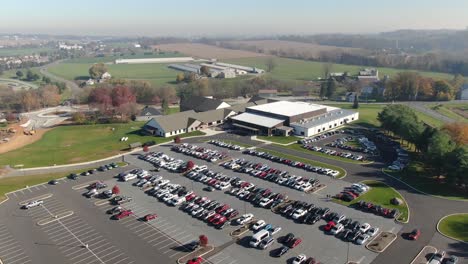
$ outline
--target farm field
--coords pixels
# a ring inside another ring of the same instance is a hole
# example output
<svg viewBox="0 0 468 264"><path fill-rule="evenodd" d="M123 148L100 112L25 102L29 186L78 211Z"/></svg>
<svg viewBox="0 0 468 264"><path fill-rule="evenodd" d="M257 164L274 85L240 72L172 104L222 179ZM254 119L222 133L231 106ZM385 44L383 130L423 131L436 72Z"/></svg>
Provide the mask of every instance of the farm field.
<svg viewBox="0 0 468 264"><path fill-rule="evenodd" d="M119 78L135 80L145 80L149 81L153 84L161 85L175 82L176 75L181 72L167 68L167 64L109 64L107 66L109 71L114 78ZM65 62L53 66L47 69L51 73L70 80L85 80L89 78L88 70L92 65L94 63L75 63Z"/></svg>
<svg viewBox="0 0 468 264"><path fill-rule="evenodd" d="M322 63L320 62L283 58L276 57L275 59L277 66L272 72L267 74L274 78L289 81L287 80L308 81L315 80L322 75ZM261 57L256 57L252 58L242 58L225 60L226 62L252 66L264 69L266 68L265 63L267 58ZM333 64L333 68L332 71L337 72L343 72L347 71L351 74L357 74L358 70L365 67L365 66L339 64ZM376 67L379 71L379 76L389 75L390 77L395 75L399 72L407 70L390 68ZM424 76L440 79L451 79L453 76L449 74L432 72L418 72Z"/></svg>
<svg viewBox="0 0 468 264"><path fill-rule="evenodd" d="M203 44L197 43L175 43L171 44L165 44L154 46L164 51L177 51L181 53L200 58L208 59L215 58L220 60L225 59L240 58L261 57L265 57L265 55L260 53L253 52L240 50L234 50L222 48L210 45Z"/></svg>
<svg viewBox="0 0 468 264"><path fill-rule="evenodd" d="M275 54L271 52L292 52L306 56L311 58L320 56L322 52L330 52L341 53L346 52L346 53L366 55L371 54L368 50L357 48L350 48L344 47L330 46L308 43L292 41L276 40L250 40L246 41L231 41L227 42L236 46L242 46L246 48L251 48L256 47L257 50L262 49L264 54Z"/></svg>
<svg viewBox="0 0 468 264"><path fill-rule="evenodd" d="M178 52L168 52L160 53L146 54L143 52L138 53L134 54L136 55L126 54L122 56L114 55L116 56L93 57L83 57L72 59L65 61L68 63L100 63L98 62L107 63L112 63L117 59L129 59L152 58L161 58L174 57L178 57L187 56L183 54Z"/></svg>
<svg viewBox="0 0 468 264"><path fill-rule="evenodd" d="M115 124L83 125L81 126L61 126L48 131L39 141L13 151L5 153L0 156L0 166L9 165L13 167L17 165L22 165L26 168L33 167L57 165L82 162L95 160L126 152L130 143L138 142L142 143L153 140L157 143L169 142L173 138L165 138L150 136L143 136L138 133L141 126L146 122L129 122L131 123ZM182 137L204 134L199 131L195 131L180 136ZM121 142L120 140L124 136L129 137L128 142Z"/></svg>
<svg viewBox="0 0 468 264"><path fill-rule="evenodd" d="M50 47L27 48L26 48L23 47L19 48L0 48L0 57L3 56L20 56L27 55L38 54L41 52L49 52L57 50Z"/></svg>

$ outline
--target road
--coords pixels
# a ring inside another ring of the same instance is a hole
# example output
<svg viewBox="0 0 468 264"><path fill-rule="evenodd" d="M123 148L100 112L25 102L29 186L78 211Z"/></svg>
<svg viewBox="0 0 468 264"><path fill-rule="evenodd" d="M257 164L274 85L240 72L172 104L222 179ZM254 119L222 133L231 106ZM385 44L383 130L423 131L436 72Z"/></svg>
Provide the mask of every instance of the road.
<svg viewBox="0 0 468 264"><path fill-rule="evenodd" d="M70 117L70 114L66 114L68 113L57 115L53 114L53 112L66 112L71 113L77 111L77 108L72 107L68 106L56 106L58 107L53 107L41 109L36 111L23 113L21 115L30 121L21 126L23 126L28 129L32 129L49 128L54 126L62 122Z"/></svg>
<svg viewBox="0 0 468 264"><path fill-rule="evenodd" d="M48 69L49 67L54 66L62 62L61 60L57 61L44 65L40 67L40 73L48 77L54 81L58 82L62 82L66 84L67 87L71 89L72 95L72 97L78 93L81 89L75 82L71 81L55 75L49 72Z"/></svg>

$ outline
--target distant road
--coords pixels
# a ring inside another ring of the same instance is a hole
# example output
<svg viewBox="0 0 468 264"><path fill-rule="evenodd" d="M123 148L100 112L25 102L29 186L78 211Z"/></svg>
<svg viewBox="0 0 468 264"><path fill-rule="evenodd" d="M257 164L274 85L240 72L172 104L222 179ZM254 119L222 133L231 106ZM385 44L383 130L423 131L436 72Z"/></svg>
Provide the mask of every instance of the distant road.
<svg viewBox="0 0 468 264"><path fill-rule="evenodd" d="M75 82L71 81L55 75L49 72L48 69L50 66L54 66L62 62L62 60L58 60L60 61L56 61L49 64L44 65L40 67L40 73L44 75L57 82L61 82L65 83L67 87L71 89L72 95L73 96L77 94L81 89Z"/></svg>

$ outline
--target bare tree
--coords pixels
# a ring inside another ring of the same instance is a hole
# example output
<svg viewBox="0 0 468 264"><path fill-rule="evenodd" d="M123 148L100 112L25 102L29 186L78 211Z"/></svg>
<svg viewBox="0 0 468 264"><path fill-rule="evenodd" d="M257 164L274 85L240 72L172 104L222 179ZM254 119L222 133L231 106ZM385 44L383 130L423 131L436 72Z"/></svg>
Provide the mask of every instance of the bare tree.
<svg viewBox="0 0 468 264"><path fill-rule="evenodd" d="M322 78L326 79L331 76L330 75L333 69L333 64L331 63L322 63Z"/></svg>
<svg viewBox="0 0 468 264"><path fill-rule="evenodd" d="M269 72L273 71L276 67L277 66L276 62L273 57L269 57L269 59L268 57L265 63L267 70L267 72Z"/></svg>

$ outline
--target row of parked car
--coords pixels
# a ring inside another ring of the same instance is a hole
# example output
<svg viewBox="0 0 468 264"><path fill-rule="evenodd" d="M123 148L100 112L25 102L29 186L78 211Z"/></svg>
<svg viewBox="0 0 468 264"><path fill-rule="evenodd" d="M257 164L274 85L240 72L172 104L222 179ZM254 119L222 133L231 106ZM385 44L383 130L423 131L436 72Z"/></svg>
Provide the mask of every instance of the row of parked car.
<svg viewBox="0 0 468 264"><path fill-rule="evenodd" d="M330 213L330 209L325 207L323 208L315 206L313 203L309 203L302 201L292 201L292 202L283 206L278 210L276 212L287 218L291 219L297 223L302 223L312 225L316 223L321 219Z"/></svg>
<svg viewBox="0 0 468 264"><path fill-rule="evenodd" d="M312 143L317 142L330 137L337 134L345 133L345 130L336 130L332 131L329 131L320 135L315 136L299 140L298 141L299 144L308 144Z"/></svg>
<svg viewBox="0 0 468 264"><path fill-rule="evenodd" d="M254 149L247 149L242 152L246 154L263 158L270 160L274 162L285 164L293 167L300 168L301 168L307 171L314 172L334 177L338 177L339 173L338 171L327 168L323 168L318 166L314 166L300 162L276 156L271 154L267 152L258 151Z"/></svg>
<svg viewBox="0 0 468 264"><path fill-rule="evenodd" d="M179 159L177 160L172 157L169 156L162 152L151 152L151 153L140 155L139 158L148 162L149 162L155 166L155 171L159 171L161 167L171 172L185 172L188 168L188 162Z"/></svg>
<svg viewBox="0 0 468 264"><path fill-rule="evenodd" d="M114 169L119 167L118 164L114 163L103 165L97 168L84 171L78 174L76 173L72 173L67 176L67 178L74 180L78 179L79 176L88 176L94 174L99 171L101 172ZM56 185L54 183L50 182L50 184Z"/></svg>
<svg viewBox="0 0 468 264"><path fill-rule="evenodd" d="M333 197L348 202L352 201L370 190L370 187L365 184L361 183L355 183L350 186L343 189L343 191Z"/></svg>
<svg viewBox="0 0 468 264"><path fill-rule="evenodd" d="M225 190L231 187L231 183L234 179L219 172L215 172L208 169L206 165L201 166L196 166L184 176L195 181L203 183L210 187L209 192L215 189L220 190Z"/></svg>
<svg viewBox="0 0 468 264"><path fill-rule="evenodd" d="M214 150L207 148L189 144L185 143L179 145L175 145L170 149L173 151L194 157L200 159L211 162L214 162L228 158L228 156L226 153L222 153L216 150Z"/></svg>
<svg viewBox="0 0 468 264"><path fill-rule="evenodd" d="M255 177L277 183L277 184L290 187L299 191L305 192L309 192L315 188L320 184L318 179L311 178L307 178L302 176L291 175L288 171L284 171L279 169L273 168L265 164L248 161L242 158L243 159L235 159L219 164L226 168L231 169L235 171L245 173Z"/></svg>
<svg viewBox="0 0 468 264"><path fill-rule="evenodd" d="M399 216L401 212L397 209L392 209L383 207L379 205L373 204L373 203L362 200L357 203L357 208L365 212L374 213L374 214L389 218L395 218Z"/></svg>
<svg viewBox="0 0 468 264"><path fill-rule="evenodd" d="M227 193L234 196L238 197L239 199L247 201L251 203L255 206L264 208L269 209L278 205L285 201L288 197L287 195L279 193L272 192L269 188L254 187L250 187L251 185L247 185L248 183L240 181L237 183L235 183L235 187L228 191ZM246 188L242 186L248 187Z"/></svg>
<svg viewBox="0 0 468 264"><path fill-rule="evenodd" d="M244 148L240 146L239 145L227 143L223 141L217 140L210 140L209 143L215 145L219 147L227 148L233 150L240 150Z"/></svg>
<svg viewBox="0 0 468 264"><path fill-rule="evenodd" d="M344 241L353 242L358 245L362 245L368 242L370 238L374 237L379 233L380 229L377 227L373 227L367 223L361 223L353 220L343 215L338 215L334 216L330 215L331 216L327 217L328 223L324 227L324 231L328 234L333 235L340 239Z"/></svg>
<svg viewBox="0 0 468 264"><path fill-rule="evenodd" d="M306 144L308 145L302 145L302 147L308 150L312 151L319 152L333 156L337 156L354 160L361 161L365 158L361 155L359 155L348 152L341 152L330 149L319 147L321 146L317 146Z"/></svg>

